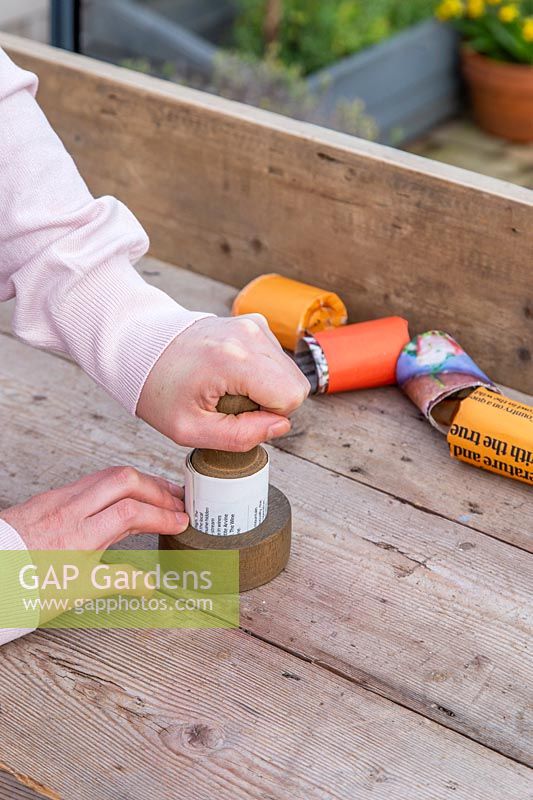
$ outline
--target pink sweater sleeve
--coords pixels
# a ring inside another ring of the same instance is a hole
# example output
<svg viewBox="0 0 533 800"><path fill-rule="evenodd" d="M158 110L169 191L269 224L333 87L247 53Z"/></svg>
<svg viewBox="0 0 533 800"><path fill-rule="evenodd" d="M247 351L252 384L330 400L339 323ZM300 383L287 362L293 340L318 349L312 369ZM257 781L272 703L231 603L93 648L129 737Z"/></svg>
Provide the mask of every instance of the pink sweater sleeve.
<svg viewBox="0 0 533 800"><path fill-rule="evenodd" d="M15 298L13 329L18 337L36 347L52 349L69 355L98 383L129 411L134 414L144 382L159 356L178 334L206 315L188 311L159 290L146 284L131 266L148 250L148 239L142 227L124 205L112 197L93 198L61 142L51 128L35 100L37 77L18 68L0 49L0 301ZM25 550L25 544L14 529L0 519L0 550ZM0 645L28 632L24 630L0 629Z"/></svg>
<svg viewBox="0 0 533 800"><path fill-rule="evenodd" d="M26 551L25 545L18 533L9 525L0 518L0 550L21 551ZM35 627L31 628L0 628L0 646L35 630ZM0 597L0 610L2 605L2 601L5 599L9 602L9 598L3 597L6 591L5 586L2 586L2 594ZM36 615L35 626L37 626L38 622L38 615Z"/></svg>
<svg viewBox="0 0 533 800"><path fill-rule="evenodd" d="M35 100L36 76L20 69L0 49L0 301L16 297L13 327L15 334L30 345L66 353L131 413L135 412L141 390L152 367L171 341L194 322L207 315L187 311L162 292L144 282L131 266L146 252L149 242L144 230L125 206L112 197L93 198L61 142L51 128Z"/></svg>

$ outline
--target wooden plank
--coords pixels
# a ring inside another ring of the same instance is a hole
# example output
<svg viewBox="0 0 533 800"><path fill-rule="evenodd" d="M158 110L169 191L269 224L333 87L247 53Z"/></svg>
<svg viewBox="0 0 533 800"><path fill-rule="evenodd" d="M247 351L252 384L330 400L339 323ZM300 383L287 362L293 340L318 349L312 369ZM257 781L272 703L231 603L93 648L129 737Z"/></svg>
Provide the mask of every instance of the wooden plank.
<svg viewBox="0 0 533 800"><path fill-rule="evenodd" d="M3 35L0 40L17 62L41 75L40 102L96 194L113 193L125 201L143 222L152 238L154 255L239 286L261 273L274 270L340 291L354 320L399 313L409 318L413 332L438 327L455 334L480 365L501 382L533 394L533 300L529 264L533 241L533 200L529 190L231 102L94 61Z"/></svg>
<svg viewBox="0 0 533 800"><path fill-rule="evenodd" d="M42 793L43 787L46 793L46 787L38 786L39 792L22 783L15 777L5 772L0 772L0 800L40 800L47 795ZM35 785L35 782L27 776L19 776L24 780L29 781L31 785ZM48 795L51 800L57 800L58 796L54 793Z"/></svg>
<svg viewBox="0 0 533 800"><path fill-rule="evenodd" d="M354 393L309 400L294 418L293 433L276 443L279 448L326 467L353 480L371 486L419 507L456 521L468 528L480 531L529 551L533 551L533 526L527 496L528 488L518 482L508 481L451 460L443 437L425 422L412 404L395 387L380 390ZM157 286L191 309L209 311L225 316L229 314L236 290L220 282L147 258L138 267L144 278ZM9 332L12 304L0 304L0 331ZM506 392L533 406L533 398L504 388Z"/></svg>
<svg viewBox="0 0 533 800"><path fill-rule="evenodd" d="M466 800L513 800L530 797L532 771L322 670L238 632L190 631L69 631L33 635L3 648L0 669L0 694L6 727L2 735L3 758L16 770L36 777L51 797L85 800L175 800L176 796L192 800L249 800L253 798L284 800L350 800L367 797L388 800L456 798Z"/></svg>
<svg viewBox="0 0 533 800"><path fill-rule="evenodd" d="M533 665L527 654L533 625L531 601L533 562L528 554L465 527L428 513L302 459L276 450L272 451L273 482L290 497L294 512L294 547L288 570L270 585L242 597L242 624L256 635L335 670L366 687L529 765L532 759L531 685ZM0 506L10 505L34 493L109 464L127 463L176 478L181 475L184 451L123 412L69 362L25 347L11 338L0 335L0 419L3 449L11 455L0 481Z"/></svg>

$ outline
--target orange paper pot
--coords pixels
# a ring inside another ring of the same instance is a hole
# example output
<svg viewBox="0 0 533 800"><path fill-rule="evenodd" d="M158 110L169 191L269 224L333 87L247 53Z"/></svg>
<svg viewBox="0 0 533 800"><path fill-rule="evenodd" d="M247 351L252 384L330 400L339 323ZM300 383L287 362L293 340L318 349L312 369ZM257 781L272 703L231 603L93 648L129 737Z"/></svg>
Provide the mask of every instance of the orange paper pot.
<svg viewBox="0 0 533 800"><path fill-rule="evenodd" d="M294 351L299 340L307 330L313 333L329 328L334 328L345 324L347 320L347 310L341 299L332 292L287 278L277 274L266 274L255 279L242 289L235 299L232 311L233 315L259 313L265 316L272 331L284 348Z"/></svg>
<svg viewBox="0 0 533 800"><path fill-rule="evenodd" d="M472 105L476 121L482 129L501 138L524 143L533 142L533 66L498 61L479 54L465 46L462 53L463 71L470 90Z"/></svg>
<svg viewBox="0 0 533 800"><path fill-rule="evenodd" d="M296 361L310 381L313 394L332 393L390 385L396 383L396 365L400 353L409 340L408 322L400 317L391 317L351 325L306 336L301 339L296 352Z"/></svg>

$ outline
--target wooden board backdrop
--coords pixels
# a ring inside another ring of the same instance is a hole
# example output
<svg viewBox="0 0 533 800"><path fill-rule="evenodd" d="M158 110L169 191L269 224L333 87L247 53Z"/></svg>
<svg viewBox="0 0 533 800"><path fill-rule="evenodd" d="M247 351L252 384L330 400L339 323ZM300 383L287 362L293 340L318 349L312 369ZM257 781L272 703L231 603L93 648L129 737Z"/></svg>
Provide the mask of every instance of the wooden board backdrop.
<svg viewBox="0 0 533 800"><path fill-rule="evenodd" d="M19 64L40 74L40 102L96 194L112 193L127 203L149 231L154 255L239 287L262 272L276 271L340 291L354 320L373 318L385 314L403 314L410 320L413 333L436 326L451 331L496 380L533 393L533 293L529 263L533 248L533 203L531 191L302 123L3 34L0 42Z"/></svg>

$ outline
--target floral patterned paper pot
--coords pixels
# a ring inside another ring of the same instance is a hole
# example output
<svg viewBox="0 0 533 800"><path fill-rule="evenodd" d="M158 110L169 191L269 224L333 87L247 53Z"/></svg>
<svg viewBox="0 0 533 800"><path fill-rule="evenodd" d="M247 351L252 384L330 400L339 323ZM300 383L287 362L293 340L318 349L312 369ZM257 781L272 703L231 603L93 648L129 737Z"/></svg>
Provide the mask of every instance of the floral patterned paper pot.
<svg viewBox="0 0 533 800"><path fill-rule="evenodd" d="M483 386L499 393L499 389L472 360L452 337L442 331L428 331L413 338L403 349L397 364L397 380L398 384L434 427L446 435L460 400L468 396L477 387Z"/></svg>

